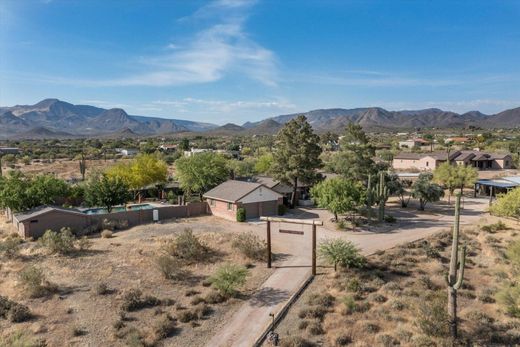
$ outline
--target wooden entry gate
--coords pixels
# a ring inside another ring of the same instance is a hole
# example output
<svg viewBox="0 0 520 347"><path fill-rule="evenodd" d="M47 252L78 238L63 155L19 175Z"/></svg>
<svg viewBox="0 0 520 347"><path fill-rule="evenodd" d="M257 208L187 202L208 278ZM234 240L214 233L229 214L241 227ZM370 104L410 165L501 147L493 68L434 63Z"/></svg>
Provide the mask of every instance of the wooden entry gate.
<svg viewBox="0 0 520 347"><path fill-rule="evenodd" d="M316 274L316 232L317 226L322 226L324 222L317 220L307 220L291 219L275 217L261 217L260 220L267 222L266 230L267 248L267 267L270 268L272 267L272 256L271 227L271 222L288 223L293 224L308 225L312 225L312 275L315 276ZM280 229L279 232L288 234L303 235L303 231L287 230Z"/></svg>

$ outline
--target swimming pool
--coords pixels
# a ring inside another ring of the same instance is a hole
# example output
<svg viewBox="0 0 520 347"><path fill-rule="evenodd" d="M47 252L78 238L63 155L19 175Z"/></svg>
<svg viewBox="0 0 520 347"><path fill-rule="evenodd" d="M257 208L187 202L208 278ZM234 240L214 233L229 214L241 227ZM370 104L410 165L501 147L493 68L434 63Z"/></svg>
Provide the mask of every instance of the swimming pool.
<svg viewBox="0 0 520 347"><path fill-rule="evenodd" d="M119 212L130 211L141 210L152 209L153 207L152 205L148 204L135 204L137 205L118 206L113 207L111 212ZM93 208L84 210L82 212L88 215L99 214L107 214L108 212L106 208Z"/></svg>

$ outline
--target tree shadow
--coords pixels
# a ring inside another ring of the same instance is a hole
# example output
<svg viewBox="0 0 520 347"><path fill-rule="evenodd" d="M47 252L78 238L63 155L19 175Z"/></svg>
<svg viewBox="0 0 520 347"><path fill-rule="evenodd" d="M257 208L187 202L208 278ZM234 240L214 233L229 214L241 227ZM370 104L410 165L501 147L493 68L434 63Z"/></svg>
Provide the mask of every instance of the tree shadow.
<svg viewBox="0 0 520 347"><path fill-rule="evenodd" d="M285 290L276 289L271 287L264 287L258 291L251 297L250 301L250 305L260 307L275 305L280 303L286 300L290 297L290 293Z"/></svg>

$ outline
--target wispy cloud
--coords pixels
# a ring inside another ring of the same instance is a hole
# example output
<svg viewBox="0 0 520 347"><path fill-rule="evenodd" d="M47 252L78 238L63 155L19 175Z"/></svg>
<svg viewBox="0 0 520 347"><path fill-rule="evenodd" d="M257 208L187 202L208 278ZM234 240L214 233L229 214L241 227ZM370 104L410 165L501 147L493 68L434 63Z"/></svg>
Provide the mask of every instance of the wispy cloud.
<svg viewBox="0 0 520 347"><path fill-rule="evenodd" d="M143 72L136 73L135 75L97 82L102 85L119 86L171 86L214 82L224 78L227 74L237 73L258 81L266 85L274 86L277 82L276 56L273 52L263 47L250 38L245 29L245 24L248 14L248 10L254 2L243 0L219 0L211 3L198 10L191 19L203 17L216 21L204 29L196 33L186 46L168 43L167 48L175 51L169 53L151 57L146 57L141 60Z"/></svg>
<svg viewBox="0 0 520 347"><path fill-rule="evenodd" d="M192 109L190 110L201 108L207 113L231 113L239 111L249 112L254 111L264 111L268 112L293 110L297 108L296 105L284 99L254 101L252 100L238 100L234 101L191 98L182 98L184 99L168 100L157 100L152 102L153 105L159 105L176 109Z"/></svg>

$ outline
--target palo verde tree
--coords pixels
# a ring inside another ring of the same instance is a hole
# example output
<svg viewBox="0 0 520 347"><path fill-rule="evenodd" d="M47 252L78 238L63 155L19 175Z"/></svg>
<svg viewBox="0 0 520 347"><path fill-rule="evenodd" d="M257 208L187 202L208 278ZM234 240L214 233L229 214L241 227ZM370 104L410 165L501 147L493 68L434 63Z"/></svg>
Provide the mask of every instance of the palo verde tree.
<svg viewBox="0 0 520 347"><path fill-rule="evenodd" d="M117 205L124 204L129 201L132 197L127 184L120 178L116 176L109 176L105 174L98 174L92 176L88 182L85 189L85 200L89 206L101 206L106 208L109 213L111 212L113 207Z"/></svg>
<svg viewBox="0 0 520 347"><path fill-rule="evenodd" d="M508 217L520 220L520 188L515 188L507 193L498 195L496 200L492 206L491 204L490 210L491 214L498 216L504 217Z"/></svg>
<svg viewBox="0 0 520 347"><path fill-rule="evenodd" d="M321 243L318 250L320 257L324 258L328 262L334 266L334 271L337 271L337 266L339 265L345 268L359 268L364 266L367 260L361 255L359 250L352 242L339 239L332 239L330 240L326 240Z"/></svg>
<svg viewBox="0 0 520 347"><path fill-rule="evenodd" d="M456 195L455 218L453 230L451 256L449 272L447 279L448 285L448 312L450 319L450 330L451 334L454 339L458 338L457 319L457 292L461 287L463 282L466 251L466 245L463 245L459 252L459 237L460 215L460 209L461 195L460 193Z"/></svg>
<svg viewBox="0 0 520 347"><path fill-rule="evenodd" d="M298 182L308 183L309 184L315 182L320 177L316 170L322 166L320 155L322 151L319 145L319 138L313 131L305 116L301 115L286 123L276 136L271 171L274 177L281 182L292 186L291 206L295 208L297 200L297 190Z"/></svg>
<svg viewBox="0 0 520 347"><path fill-rule="evenodd" d="M445 162L436 168L433 173L433 180L434 182L443 186L448 190L448 203L450 203L451 198L457 186L457 171L458 167L453 165L448 162Z"/></svg>
<svg viewBox="0 0 520 347"><path fill-rule="evenodd" d="M431 173L421 173L418 178L416 182L412 185L412 197L413 197L419 200L419 210L423 210L428 202L435 202L440 200L444 195L444 191L441 186L432 182L433 176Z"/></svg>
<svg viewBox="0 0 520 347"><path fill-rule="evenodd" d="M210 152L206 152L193 155L189 157L185 156L180 158L175 162L177 177L181 187L187 195L197 193L202 202L202 194L228 179L229 175L229 170L227 164L227 160L221 155Z"/></svg>
<svg viewBox="0 0 520 347"><path fill-rule="evenodd" d="M405 186L397 174L393 173L387 175L387 180L386 184L388 188L390 195L397 195L400 201L401 207L406 208L408 205L411 195L406 192Z"/></svg>
<svg viewBox="0 0 520 347"><path fill-rule="evenodd" d="M359 183L340 177L323 180L311 188L311 195L319 207L325 208L334 214L335 222L338 222L338 214L342 214L350 212L355 212L362 204L364 200L363 191L363 186Z"/></svg>
<svg viewBox="0 0 520 347"><path fill-rule="evenodd" d="M134 192L134 199L138 196L140 189L152 184L159 184L166 181L168 173L167 164L156 155L154 154L140 154L129 162L124 162L111 167L105 172L108 177L113 178L117 178L126 184L129 189Z"/></svg>

